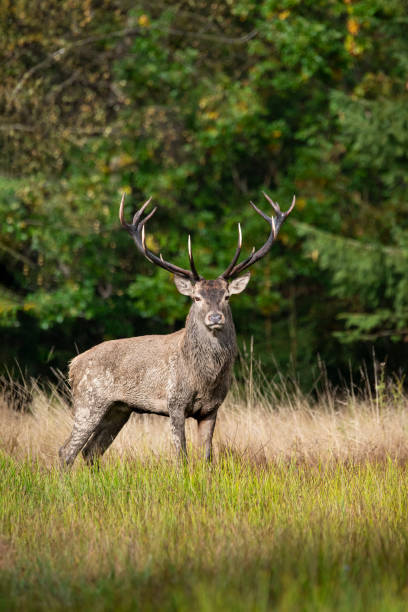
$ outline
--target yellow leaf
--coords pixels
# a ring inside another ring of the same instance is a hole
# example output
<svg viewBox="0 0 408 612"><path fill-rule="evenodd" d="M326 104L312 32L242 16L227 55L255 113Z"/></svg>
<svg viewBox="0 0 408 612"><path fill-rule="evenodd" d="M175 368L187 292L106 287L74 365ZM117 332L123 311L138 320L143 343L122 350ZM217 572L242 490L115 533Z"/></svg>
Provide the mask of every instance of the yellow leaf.
<svg viewBox="0 0 408 612"><path fill-rule="evenodd" d="M347 29L349 33L353 36L355 36L358 32L360 27L358 22L356 19L352 18L349 18L347 22Z"/></svg>
<svg viewBox="0 0 408 612"><path fill-rule="evenodd" d="M148 16L144 14L145 15L141 15L138 19L138 24L142 27L147 27L150 25L150 21Z"/></svg>

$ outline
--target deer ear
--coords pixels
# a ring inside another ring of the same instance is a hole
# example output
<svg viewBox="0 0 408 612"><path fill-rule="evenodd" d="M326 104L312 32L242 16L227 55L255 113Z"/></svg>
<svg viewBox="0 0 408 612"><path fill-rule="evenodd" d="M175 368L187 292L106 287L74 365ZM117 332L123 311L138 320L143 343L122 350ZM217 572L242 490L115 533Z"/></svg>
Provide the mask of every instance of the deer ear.
<svg viewBox="0 0 408 612"><path fill-rule="evenodd" d="M188 279L180 276L175 275L174 278L174 282L178 290L181 294L186 295L191 297L193 293L193 286L192 282Z"/></svg>
<svg viewBox="0 0 408 612"><path fill-rule="evenodd" d="M234 294L238 294L242 292L246 287L250 279L251 274L248 271L248 273L231 281L228 288L229 289L229 293L230 295Z"/></svg>

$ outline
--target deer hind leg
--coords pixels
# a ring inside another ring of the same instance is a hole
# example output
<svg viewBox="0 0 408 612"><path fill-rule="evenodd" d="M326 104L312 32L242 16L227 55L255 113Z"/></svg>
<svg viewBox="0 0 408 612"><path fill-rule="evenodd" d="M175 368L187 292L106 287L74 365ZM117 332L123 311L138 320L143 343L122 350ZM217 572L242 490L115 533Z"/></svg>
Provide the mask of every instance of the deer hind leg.
<svg viewBox="0 0 408 612"><path fill-rule="evenodd" d="M92 425L82 426L75 423L71 435L61 448L60 447L59 454L60 462L62 467L70 467L81 450L93 433L95 428L93 424Z"/></svg>
<svg viewBox="0 0 408 612"><path fill-rule="evenodd" d="M75 419L73 429L71 434L59 451L60 462L62 467L70 467L73 463L78 454L96 430L101 420L106 412L106 406L97 407L93 406L90 410L88 406L81 406L75 410Z"/></svg>
<svg viewBox="0 0 408 612"><path fill-rule="evenodd" d="M82 449L83 456L87 464L93 465L95 461L99 459L109 447L128 420L132 411L128 410L124 411L113 407L104 417L93 434Z"/></svg>

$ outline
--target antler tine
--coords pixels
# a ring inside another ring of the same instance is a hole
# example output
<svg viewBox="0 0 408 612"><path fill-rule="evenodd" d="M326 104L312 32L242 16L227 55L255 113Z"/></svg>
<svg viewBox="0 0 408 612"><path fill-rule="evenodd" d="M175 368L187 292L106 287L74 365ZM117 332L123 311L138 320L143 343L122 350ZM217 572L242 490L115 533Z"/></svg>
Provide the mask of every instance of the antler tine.
<svg viewBox="0 0 408 612"><path fill-rule="evenodd" d="M228 276L222 276L227 279L230 278L246 268L247 264L252 265L250 263L255 252L255 247L253 246L251 250L250 255L238 265L234 271L234 269L230 272Z"/></svg>
<svg viewBox="0 0 408 612"><path fill-rule="evenodd" d="M255 252L255 247L249 256L239 264L235 265L237 258L234 262L233 266L229 265L227 269L221 276L226 279L230 278L241 272L252 265L267 254L276 238L283 223L292 211L295 205L296 200L294 195L290 208L286 212L282 212L278 204L272 201L272 200L264 191L263 194L271 205L276 213L275 217L270 217L261 210L251 201L250 204L259 215L269 223L270 227L270 233L267 240L263 246Z"/></svg>
<svg viewBox="0 0 408 612"><path fill-rule="evenodd" d="M290 207L286 212L282 212L277 202L273 202L271 198L264 192L262 192L265 197L267 200L271 205L276 213L278 217L283 216L286 218L292 211L295 205L296 201L296 197L294 194L293 197L292 202Z"/></svg>
<svg viewBox="0 0 408 612"><path fill-rule="evenodd" d="M143 227L156 212L158 209L156 206L146 217L139 222L137 221L140 217L140 211L137 212L134 216L133 221L133 225L138 225L143 228Z"/></svg>
<svg viewBox="0 0 408 612"><path fill-rule="evenodd" d="M142 242L143 249L145 254L146 254L145 236L145 228L143 224L141 232Z"/></svg>
<svg viewBox="0 0 408 612"><path fill-rule="evenodd" d="M119 218L122 225L124 227L127 229L131 226L127 223L124 218L124 210L125 192L122 195L119 212ZM152 195L142 206L136 213L133 218L132 224L137 225L141 216L146 208L152 199ZM157 209L155 208L153 213L151 213L145 221L148 220Z"/></svg>
<svg viewBox="0 0 408 612"><path fill-rule="evenodd" d="M273 201L265 192L262 192L262 193L272 207L276 213L277 215L282 214L282 212L280 208L278 203Z"/></svg>
<svg viewBox="0 0 408 612"><path fill-rule="evenodd" d="M196 281L200 279L200 277L195 266L194 258L193 257L191 241L191 237L192 236L188 235L188 253L190 265L191 270Z"/></svg>
<svg viewBox="0 0 408 612"><path fill-rule="evenodd" d="M147 260L153 263L152 259L148 256L146 248L145 239L145 229L143 224L141 234L142 241L143 253Z"/></svg>
<svg viewBox="0 0 408 612"><path fill-rule="evenodd" d="M124 215L124 203L125 195L123 193L119 210L119 218L122 225L129 233L133 238L138 250L152 263L172 273L194 281L201 279L196 269L192 258L191 247L191 243L189 246L189 255L191 270L186 270L182 268L164 260L161 254L158 256L147 248L146 244L145 229L145 225L157 211L157 206L143 219L141 219L143 213L150 202L151 198L148 199L136 213L133 218L132 224L128 224L125 220Z"/></svg>
<svg viewBox="0 0 408 612"><path fill-rule="evenodd" d="M250 200L250 204L257 213L261 216L269 223L270 223L270 217L268 216L251 201Z"/></svg>
<svg viewBox="0 0 408 612"><path fill-rule="evenodd" d="M119 219L122 226L126 227L127 225L124 218L124 207L125 193L122 194L122 196L119 211Z"/></svg>
<svg viewBox="0 0 408 612"><path fill-rule="evenodd" d="M290 208L286 211L285 215L287 216L291 213L295 206L296 202L296 196L294 193L292 201Z"/></svg>
<svg viewBox="0 0 408 612"><path fill-rule="evenodd" d="M231 262L220 278L228 278L229 275L231 271L234 267L239 258L242 246L242 235L241 226L239 222L238 224L238 244L235 253Z"/></svg>

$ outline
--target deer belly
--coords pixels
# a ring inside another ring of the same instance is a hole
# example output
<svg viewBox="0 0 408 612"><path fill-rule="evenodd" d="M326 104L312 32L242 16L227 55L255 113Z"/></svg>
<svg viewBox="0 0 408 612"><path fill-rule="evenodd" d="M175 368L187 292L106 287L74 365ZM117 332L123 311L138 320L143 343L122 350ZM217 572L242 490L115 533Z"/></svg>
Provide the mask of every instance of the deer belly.
<svg viewBox="0 0 408 612"><path fill-rule="evenodd" d="M156 414L167 416L169 415L167 404L167 399L156 399L152 398L146 402L144 407L146 411L151 413Z"/></svg>
<svg viewBox="0 0 408 612"><path fill-rule="evenodd" d="M168 375L166 369L165 364L159 362L154 365L156 366L148 371L144 370L135 373L133 378L130 382L127 389L128 401L132 408L136 412L158 414L168 416L166 383Z"/></svg>
<svg viewBox="0 0 408 612"><path fill-rule="evenodd" d="M169 416L169 414L166 399L162 399L148 398L150 399L143 398L143 400L139 400L127 401L127 404L131 407L132 411L141 414L147 413L151 414L155 414L165 416Z"/></svg>

